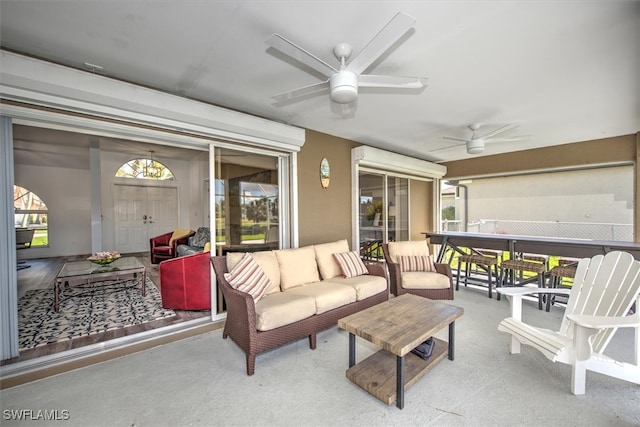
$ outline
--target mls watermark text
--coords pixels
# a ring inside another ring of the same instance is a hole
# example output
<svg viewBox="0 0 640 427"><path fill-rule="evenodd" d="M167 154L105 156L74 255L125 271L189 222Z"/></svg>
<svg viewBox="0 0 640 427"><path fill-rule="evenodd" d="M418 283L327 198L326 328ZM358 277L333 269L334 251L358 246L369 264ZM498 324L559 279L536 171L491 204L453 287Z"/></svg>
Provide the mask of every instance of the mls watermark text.
<svg viewBox="0 0 640 427"><path fill-rule="evenodd" d="M47 409L43 410L37 409L5 409L3 412L3 419L17 421L25 420L32 421L62 421L70 419L70 412L65 409Z"/></svg>

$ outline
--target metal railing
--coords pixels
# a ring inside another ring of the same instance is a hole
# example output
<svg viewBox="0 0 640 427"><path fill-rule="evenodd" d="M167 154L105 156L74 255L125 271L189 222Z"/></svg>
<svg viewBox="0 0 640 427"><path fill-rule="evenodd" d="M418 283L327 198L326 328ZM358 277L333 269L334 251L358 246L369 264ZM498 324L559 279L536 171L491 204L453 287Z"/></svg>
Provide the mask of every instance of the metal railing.
<svg viewBox="0 0 640 427"><path fill-rule="evenodd" d="M550 221L525 221L490 219L471 222L467 224L467 231L476 233L521 235L547 237L571 238L584 239L618 241L633 241L633 224L601 223L562 222ZM441 227L442 231L464 231L464 224L458 220L444 220Z"/></svg>

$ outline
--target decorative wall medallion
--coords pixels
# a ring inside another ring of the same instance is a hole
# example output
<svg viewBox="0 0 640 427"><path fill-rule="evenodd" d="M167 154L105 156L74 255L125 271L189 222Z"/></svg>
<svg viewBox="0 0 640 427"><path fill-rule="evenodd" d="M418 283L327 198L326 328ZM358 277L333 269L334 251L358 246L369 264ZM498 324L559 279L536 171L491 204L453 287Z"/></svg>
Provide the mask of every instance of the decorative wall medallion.
<svg viewBox="0 0 640 427"><path fill-rule="evenodd" d="M323 158L320 164L320 176L321 184L323 188L328 188L330 181L330 167L329 162L327 158Z"/></svg>

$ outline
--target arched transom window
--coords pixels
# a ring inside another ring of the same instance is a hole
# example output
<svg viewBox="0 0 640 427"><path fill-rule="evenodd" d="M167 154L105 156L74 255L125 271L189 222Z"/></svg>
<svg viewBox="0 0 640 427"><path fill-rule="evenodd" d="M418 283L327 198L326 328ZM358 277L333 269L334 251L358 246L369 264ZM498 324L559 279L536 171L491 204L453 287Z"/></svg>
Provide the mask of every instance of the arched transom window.
<svg viewBox="0 0 640 427"><path fill-rule="evenodd" d="M116 177L159 180L175 180L173 173L163 164L155 160L152 158L141 158L130 160L121 166L116 173Z"/></svg>

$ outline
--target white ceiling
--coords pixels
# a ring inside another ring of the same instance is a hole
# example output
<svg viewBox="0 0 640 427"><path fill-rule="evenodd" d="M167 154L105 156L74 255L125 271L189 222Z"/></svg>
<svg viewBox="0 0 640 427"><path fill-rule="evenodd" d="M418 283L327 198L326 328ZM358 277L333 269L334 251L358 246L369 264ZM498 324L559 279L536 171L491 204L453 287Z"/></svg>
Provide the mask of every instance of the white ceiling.
<svg viewBox="0 0 640 427"><path fill-rule="evenodd" d="M640 131L640 1L298 1L141 1L117 2L102 0L0 1L0 37L1 47L87 70L84 62L101 66L99 73L237 110L432 161L445 161L470 157L463 146L441 138L446 135L464 137L471 135L466 125L479 121L486 132L511 122L520 126L504 136L528 135L522 142L490 142L482 155L630 134ZM271 96L321 81L317 74L268 47L265 41L273 32L281 34L330 64L337 64L331 48L340 41L352 44L356 53L400 10L418 20L412 29L365 73L427 77L427 89L405 93L361 90L355 114L343 115L327 94L277 106Z"/></svg>

